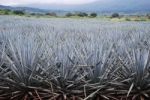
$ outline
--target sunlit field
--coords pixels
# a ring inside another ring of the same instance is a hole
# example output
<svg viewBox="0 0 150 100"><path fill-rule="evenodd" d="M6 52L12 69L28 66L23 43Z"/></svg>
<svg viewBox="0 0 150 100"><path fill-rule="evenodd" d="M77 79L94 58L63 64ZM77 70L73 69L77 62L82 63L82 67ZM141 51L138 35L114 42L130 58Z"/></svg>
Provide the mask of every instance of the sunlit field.
<svg viewBox="0 0 150 100"><path fill-rule="evenodd" d="M0 100L149 100L150 98L150 63L150 22L137 22L133 21L127 22L116 22L103 20L95 18L91 19L91 18L80 19L72 18L32 18L13 16L0 16Z"/></svg>

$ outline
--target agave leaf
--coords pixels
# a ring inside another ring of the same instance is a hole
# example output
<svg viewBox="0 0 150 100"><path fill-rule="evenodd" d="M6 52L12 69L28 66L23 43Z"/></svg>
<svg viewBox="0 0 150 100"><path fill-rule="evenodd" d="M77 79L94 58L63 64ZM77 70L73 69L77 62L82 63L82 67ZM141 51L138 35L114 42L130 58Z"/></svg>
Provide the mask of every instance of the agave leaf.
<svg viewBox="0 0 150 100"><path fill-rule="evenodd" d="M85 98L83 99L85 100L92 99L90 98L94 97L95 94L99 92L98 91L102 90L100 89L97 90L89 95Z"/></svg>
<svg viewBox="0 0 150 100"><path fill-rule="evenodd" d="M132 83L127 94L127 98L129 96L134 86L134 83Z"/></svg>

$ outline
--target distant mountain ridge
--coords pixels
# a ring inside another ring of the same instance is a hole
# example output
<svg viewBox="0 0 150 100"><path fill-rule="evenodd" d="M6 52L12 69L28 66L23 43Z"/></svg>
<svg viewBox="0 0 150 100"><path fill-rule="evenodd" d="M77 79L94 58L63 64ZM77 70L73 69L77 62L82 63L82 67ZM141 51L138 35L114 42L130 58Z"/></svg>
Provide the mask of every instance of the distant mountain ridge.
<svg viewBox="0 0 150 100"><path fill-rule="evenodd" d="M108 12L136 12L141 11L150 12L150 0L107 0L103 1L105 0L102 0L98 1L92 3L79 5L66 5L50 4L36 4L24 5L27 6L40 8L58 10L75 11L90 11L105 12L105 11Z"/></svg>
<svg viewBox="0 0 150 100"><path fill-rule="evenodd" d="M14 7L8 6L0 5L0 9L4 9L15 10L23 10L27 12L31 12L31 13L33 12L38 13L42 13L50 11L48 10L41 9L37 8L27 7Z"/></svg>
<svg viewBox="0 0 150 100"><path fill-rule="evenodd" d="M146 12L150 13L150 0L107 0L103 1L105 0L101 0L99 1L93 2L93 3L77 5L69 5L61 4L63 5L57 4L40 4L36 3L38 4L22 5L18 5L18 7L5 6L1 5L0 4L0 9L4 9L19 10L24 10L28 12L38 12L43 13L52 11L55 12L60 12L58 13L63 12L75 11L88 12L95 12L99 13L106 12L110 13L111 12L125 12L129 13L136 12Z"/></svg>

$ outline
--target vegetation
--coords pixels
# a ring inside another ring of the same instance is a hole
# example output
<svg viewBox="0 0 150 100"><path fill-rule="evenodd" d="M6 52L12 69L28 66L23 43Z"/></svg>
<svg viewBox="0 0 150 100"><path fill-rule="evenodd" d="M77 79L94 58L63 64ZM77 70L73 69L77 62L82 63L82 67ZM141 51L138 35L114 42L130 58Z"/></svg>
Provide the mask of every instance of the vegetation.
<svg viewBox="0 0 150 100"><path fill-rule="evenodd" d="M78 12L74 14L72 13L68 13L64 16L69 17L73 16L84 17L94 17L92 18L97 17L97 13L91 13L89 16L87 13L83 12Z"/></svg>
<svg viewBox="0 0 150 100"><path fill-rule="evenodd" d="M0 15L25 15L25 12L21 10L14 10L14 11L7 9L0 9Z"/></svg>
<svg viewBox="0 0 150 100"><path fill-rule="evenodd" d="M74 14L70 13L66 13L66 15L64 16L69 17L74 16Z"/></svg>
<svg viewBox="0 0 150 100"><path fill-rule="evenodd" d="M90 16L93 17L97 17L97 13L91 13Z"/></svg>
<svg viewBox="0 0 150 100"><path fill-rule="evenodd" d="M77 17L88 17L88 14L84 12L80 12L72 13L69 12L68 14L67 12L65 16L68 17L76 16Z"/></svg>
<svg viewBox="0 0 150 100"><path fill-rule="evenodd" d="M85 20L69 19L54 19L54 18L47 20L43 19L17 18L0 16L1 21L0 22L0 99L3 100L149 100L150 98L150 38L150 23L133 22L129 23L115 23L100 21L96 19L89 20L83 19Z"/></svg>
<svg viewBox="0 0 150 100"><path fill-rule="evenodd" d="M51 13L46 13L46 15L51 16L57 17L57 14L54 12L49 12Z"/></svg>
<svg viewBox="0 0 150 100"><path fill-rule="evenodd" d="M24 15L25 14L24 11L20 10L15 10L12 12L16 15Z"/></svg>
<svg viewBox="0 0 150 100"><path fill-rule="evenodd" d="M150 21L150 16L149 14L141 15L124 15L120 16L118 13L114 13L111 15L99 15L98 17L98 14L93 12L94 13L87 14L89 13L83 12L69 12L64 15L65 16L61 15L60 15L54 12L42 13L34 12L30 12L30 13L26 11L22 10L14 10L4 9L0 9L0 15L16 15L30 17L38 17L36 18L42 17L47 18L45 17L50 18L55 17L62 18L66 17L77 18L96 18L96 17L100 19L115 21Z"/></svg>
<svg viewBox="0 0 150 100"><path fill-rule="evenodd" d="M146 15L149 20L150 18L150 14L148 14Z"/></svg>
<svg viewBox="0 0 150 100"><path fill-rule="evenodd" d="M76 15L80 17L87 17L88 15L88 14L83 12L79 12L74 15Z"/></svg>
<svg viewBox="0 0 150 100"><path fill-rule="evenodd" d="M9 15L11 12L11 10L7 9L1 10L0 8L0 15Z"/></svg>
<svg viewBox="0 0 150 100"><path fill-rule="evenodd" d="M114 13L110 16L113 18L119 18L119 14L118 13Z"/></svg>

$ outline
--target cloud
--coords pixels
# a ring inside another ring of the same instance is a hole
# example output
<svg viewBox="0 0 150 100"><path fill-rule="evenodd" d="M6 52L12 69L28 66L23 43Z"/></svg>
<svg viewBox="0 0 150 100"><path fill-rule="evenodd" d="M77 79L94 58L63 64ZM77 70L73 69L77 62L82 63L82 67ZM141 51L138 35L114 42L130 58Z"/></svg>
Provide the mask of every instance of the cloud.
<svg viewBox="0 0 150 100"><path fill-rule="evenodd" d="M0 4L5 5L19 5L34 4L69 4L67 5L72 4L83 4L90 3L98 0L0 0Z"/></svg>

